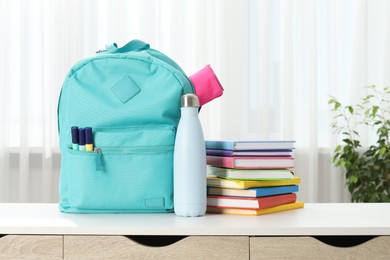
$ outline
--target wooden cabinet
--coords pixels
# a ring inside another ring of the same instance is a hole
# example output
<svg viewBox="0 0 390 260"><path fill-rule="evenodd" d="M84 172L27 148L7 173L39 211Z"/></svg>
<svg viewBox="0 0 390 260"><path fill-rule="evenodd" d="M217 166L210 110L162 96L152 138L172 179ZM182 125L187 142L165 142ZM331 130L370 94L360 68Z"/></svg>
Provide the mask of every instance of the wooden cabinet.
<svg viewBox="0 0 390 260"><path fill-rule="evenodd" d="M0 259L8 259L12 260L23 259L39 259L43 260L48 259L49 260L63 259L63 236L55 236L15 235L8 235L0 237Z"/></svg>
<svg viewBox="0 0 390 260"><path fill-rule="evenodd" d="M186 237L170 245L158 247L142 245L124 236L64 236L64 255L66 260L75 259L86 259L93 256L97 259L143 259L141 260L151 259L230 259L234 260L249 259L249 237L241 236L194 236Z"/></svg>
<svg viewBox="0 0 390 260"><path fill-rule="evenodd" d="M260 260L263 259L286 259L290 260L313 259L338 259L342 260L347 259L389 259L390 253L390 236L383 236L379 237L376 237L358 245L347 247L337 247L326 244L312 237L250 237L250 259Z"/></svg>
<svg viewBox="0 0 390 260"><path fill-rule="evenodd" d="M260 237L238 236L193 236L183 237L161 236L157 238L164 246L153 246L142 244L136 241L156 240L156 237L145 237L133 239L123 236L57 235L53 236L23 235L7 235L0 238L0 259L64 259L68 260L75 259L170 259L225 259L229 260L252 259L258 260L265 259L286 259L290 260L317 259L389 259L390 251L390 236L378 236L356 245L344 247L328 245L313 237L305 236L266 236ZM343 237L348 240L352 237Z"/></svg>
<svg viewBox="0 0 390 260"><path fill-rule="evenodd" d="M265 215L257 217L235 216L224 214L208 214L199 218L187 218L179 217L174 214L159 213L153 214L66 214L58 211L58 204L32 203L0 203L0 260L7 259L148 259L302 259L390 259L390 203L306 203L304 209L294 210ZM332 246L332 244L352 240L357 243L345 246ZM148 243L151 241L158 242L162 239L164 243Z"/></svg>

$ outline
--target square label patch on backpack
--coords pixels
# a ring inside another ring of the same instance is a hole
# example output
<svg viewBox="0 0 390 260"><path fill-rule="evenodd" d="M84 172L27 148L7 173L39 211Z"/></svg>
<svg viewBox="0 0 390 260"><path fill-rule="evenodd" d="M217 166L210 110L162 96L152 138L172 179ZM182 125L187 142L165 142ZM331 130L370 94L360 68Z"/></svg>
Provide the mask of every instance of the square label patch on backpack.
<svg viewBox="0 0 390 260"><path fill-rule="evenodd" d="M128 75L126 75L111 88L112 91L119 100L124 104L139 93L141 90L140 88L134 80Z"/></svg>

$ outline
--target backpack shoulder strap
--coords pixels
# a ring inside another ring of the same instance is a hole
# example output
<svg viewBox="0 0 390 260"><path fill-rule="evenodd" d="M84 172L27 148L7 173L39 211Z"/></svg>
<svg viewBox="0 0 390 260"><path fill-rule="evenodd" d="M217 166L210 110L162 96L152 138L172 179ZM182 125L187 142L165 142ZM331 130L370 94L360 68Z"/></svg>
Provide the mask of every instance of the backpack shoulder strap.
<svg viewBox="0 0 390 260"><path fill-rule="evenodd" d="M150 45L140 40L138 40L136 39L129 42L125 45L119 49L116 43L108 44L106 44L106 52L113 53L123 53L135 51L140 51L145 50L150 48Z"/></svg>

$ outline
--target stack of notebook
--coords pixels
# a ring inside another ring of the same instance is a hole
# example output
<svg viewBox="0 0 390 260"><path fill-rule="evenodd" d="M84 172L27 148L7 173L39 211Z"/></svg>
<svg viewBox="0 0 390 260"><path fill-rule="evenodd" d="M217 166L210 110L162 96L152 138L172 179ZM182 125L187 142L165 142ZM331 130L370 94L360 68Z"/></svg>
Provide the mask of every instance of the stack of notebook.
<svg viewBox="0 0 390 260"><path fill-rule="evenodd" d="M219 213L249 215L259 215L299 208L303 207L305 203L296 201L296 194L299 188L300 178L295 176L294 171L294 159L292 155L294 147L294 141L210 141L206 141L208 172L208 182L207 211L211 213Z"/></svg>

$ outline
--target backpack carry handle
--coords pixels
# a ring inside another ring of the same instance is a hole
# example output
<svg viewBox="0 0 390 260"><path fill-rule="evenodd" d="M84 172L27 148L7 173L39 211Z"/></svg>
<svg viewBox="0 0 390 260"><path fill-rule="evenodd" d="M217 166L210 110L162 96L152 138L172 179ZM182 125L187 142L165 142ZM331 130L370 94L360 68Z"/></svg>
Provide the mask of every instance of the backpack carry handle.
<svg viewBox="0 0 390 260"><path fill-rule="evenodd" d="M122 53L136 51L140 51L151 48L150 47L150 45L140 40L132 40L122 47L120 48L118 48L116 43L108 44L106 46L106 51L112 53Z"/></svg>

